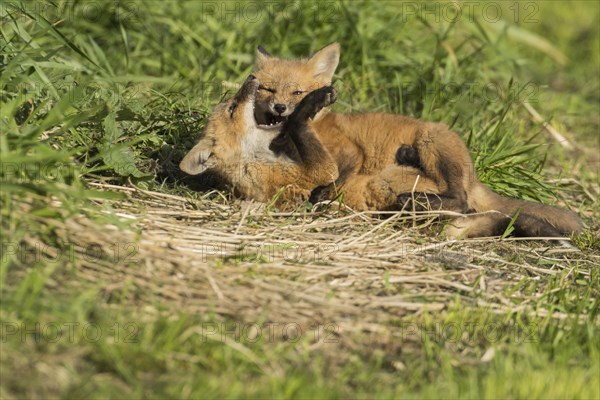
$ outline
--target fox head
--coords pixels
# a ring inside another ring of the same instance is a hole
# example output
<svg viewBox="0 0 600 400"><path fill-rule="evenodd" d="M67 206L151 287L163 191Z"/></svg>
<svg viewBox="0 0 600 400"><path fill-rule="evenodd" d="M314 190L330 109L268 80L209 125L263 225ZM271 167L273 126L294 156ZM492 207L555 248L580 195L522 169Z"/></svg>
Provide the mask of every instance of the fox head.
<svg viewBox="0 0 600 400"><path fill-rule="evenodd" d="M253 117L254 103L259 84L255 76L250 75L242 85L234 97L219 104L215 107L208 120L202 138L186 155L180 163L180 169L191 175L197 175L210 168L219 169L237 160L238 164L242 154L242 143L246 135L254 130L259 129ZM278 130L272 134L277 135Z"/></svg>
<svg viewBox="0 0 600 400"><path fill-rule="evenodd" d="M255 101L260 82L251 74L242 85L234 97L221 103L215 107L208 120L201 139L184 157L179 166L181 170L191 175L197 175L208 169L213 169L229 180L234 186L238 184L241 177L239 168L258 160L267 161L276 156L269 150L269 144L280 132L281 125L271 126L257 124L254 115Z"/></svg>
<svg viewBox="0 0 600 400"><path fill-rule="evenodd" d="M257 95L255 111L255 118L258 124L265 125L277 125L285 121L302 99L309 93L317 88L330 85L340 57L340 43L334 42L321 49L308 59L286 60L271 56L263 47L259 46L256 52L256 69L254 74L261 83Z"/></svg>

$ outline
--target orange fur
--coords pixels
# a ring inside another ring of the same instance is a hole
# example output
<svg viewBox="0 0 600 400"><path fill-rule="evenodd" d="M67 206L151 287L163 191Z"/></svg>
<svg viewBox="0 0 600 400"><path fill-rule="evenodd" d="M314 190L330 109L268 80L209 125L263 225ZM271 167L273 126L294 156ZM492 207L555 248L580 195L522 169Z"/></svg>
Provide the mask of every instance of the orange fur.
<svg viewBox="0 0 600 400"><path fill-rule="evenodd" d="M250 84L246 83L233 100L243 111L229 117L224 111L232 104L231 100L216 108L207 125L205 136L182 161L182 170L193 174L210 166L219 169L244 196L266 202L283 187L282 203L288 204L301 199L306 199L320 187L333 187L333 192L342 192L347 205L357 210L386 210L397 206L402 195L412 192L436 195L438 208L460 212L474 211L478 212L499 211L485 216L464 217L447 230L452 237L495 235L510 223L511 216L519 210L520 214L515 223L518 232L526 236L556 236L582 232L582 221L572 212L554 207L500 196L478 181L469 151L459 136L444 125L391 114L379 113L342 114L320 111L312 121L307 121L299 140L305 135L311 142L299 152L300 161L290 159L289 154L272 153L270 145L280 132L276 129L258 129L274 111L279 119L293 116L296 108L313 89L330 84L339 59L339 44L334 43L322 49L309 59L282 60L257 51L257 78ZM396 155L400 146L409 146L418 152L419 165L398 165ZM318 157L306 157L314 152ZM251 93L246 93L249 84Z"/></svg>

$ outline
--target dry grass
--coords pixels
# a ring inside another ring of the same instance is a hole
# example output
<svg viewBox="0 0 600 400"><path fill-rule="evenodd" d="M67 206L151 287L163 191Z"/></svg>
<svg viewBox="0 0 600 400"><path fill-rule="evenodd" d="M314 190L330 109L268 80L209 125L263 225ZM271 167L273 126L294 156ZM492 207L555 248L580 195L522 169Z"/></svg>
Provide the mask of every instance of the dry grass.
<svg viewBox="0 0 600 400"><path fill-rule="evenodd" d="M510 361L510 351L521 351L525 339L541 344L545 323L568 330L579 322L579 330L600 326L600 318L595 310L598 294L594 269L600 262L597 251L581 250L558 241L513 239L443 240L436 215L412 216L397 214L385 219L332 206L316 212L281 213L213 193L195 199L123 186L90 183L96 189L124 193L122 200L95 200L93 209L63 212L62 218L38 216L33 219L50 235L25 235L24 242L54 260L64 249L52 243L73 244L73 265L57 268L43 285L46 296L71 298L73 293L93 292L92 309L106 315L130 315L137 333L136 346L123 345L122 350L148 357L165 341L164 348L193 339L193 351L166 351L157 356L157 364L199 366L209 372L221 353L206 353L205 340L234 352L248 373L255 369L261 376L286 382L291 370L321 366L318 373L326 377L343 376L349 365L356 382L370 382L365 365L379 365L378 386L395 387L398 377L419 388L421 380L412 383L410 376L433 376L439 368L437 359L450 356L451 367L486 368L495 357ZM53 393L88 382L88 390L109 383L117 392L139 397L117 375L101 373L59 379L58 373L80 364L89 370L93 353L105 347L84 342L86 350L63 351L48 370L40 370L37 354L30 345L24 356L17 349L5 351L4 360L30 378L54 383L22 389L33 394ZM3 294L11 298L31 273L28 267L10 269ZM145 339L162 320L176 324L187 321L175 338L167 326L156 339ZM574 306L585 302L585 290L573 291L571 286L582 280L590 282L589 306ZM259 327L267 345L255 346L248 327ZM159 375L140 376L142 387L156 384ZM32 205L22 197L13 205L25 214ZM565 307L562 297L573 298L573 308ZM110 321L99 325L108 332L116 322ZM145 344L147 340L158 340L156 347ZM62 210L58 199L50 207ZM317 356L323 364L308 363ZM459 336L453 338L453 326L458 328ZM225 361L227 370L237 363ZM133 323L120 319L122 327ZM251 390L262 393L261 384ZM217 368L215 379L224 373ZM13 389L22 383L12 380ZM428 343L435 340L436 351ZM104 356L115 357L112 350Z"/></svg>
<svg viewBox="0 0 600 400"><path fill-rule="evenodd" d="M218 317L231 317L240 322L292 321L305 330L315 325L335 324L337 337L354 340L367 332L392 339L390 324L404 316L443 311L458 300L465 306L484 307L495 313L546 316L559 319L570 318L569 313L557 311L542 299L548 295L544 289L548 277L576 269L579 276L588 277L592 268L600 264L600 257L556 241L512 239L486 239L449 241L439 238L435 216L406 217L398 214L384 220L365 213L329 209L321 212L275 213L253 203L234 201L229 204L204 198L196 201L181 197L129 187L95 184L96 188L126 193L126 200L109 203L120 218L133 222L132 229L106 225L102 230L82 213L56 225L56 233L65 242L77 242L76 279L70 278L61 283L66 288L86 282L105 282L104 297L128 298L132 306L143 307L159 298L166 312L214 313ZM525 279L540 281L535 294L515 288ZM51 258L55 255L51 246L42 246Z"/></svg>
<svg viewBox="0 0 600 400"><path fill-rule="evenodd" d="M599 398L600 236L598 232L598 51L597 7L581 3L540 2L535 25L522 20L533 4L503 6L503 20L520 13L507 30L495 31L483 18L463 18L453 23L406 15L392 2L302 2L304 13L264 12L265 21L239 21L224 8L223 18L210 13L203 2L20 2L10 1L2 9L4 48L2 94L1 206L2 212L0 398L362 398ZM450 124L470 146L481 181L503 194L569 206L596 228L570 247L556 241L497 239L450 242L440 236L441 223L433 214L394 215L386 219L333 206L287 213L234 200L219 192L192 194L177 164L205 124L207 114L225 93L224 80L241 82L252 69L255 46L262 42L274 54L290 57L306 55L334 40L343 44L342 58L335 83L345 97L336 104L337 111L387 111ZM277 340L238 340L226 335L204 335L203 328L216 322L251 325L292 324L305 332L297 343L279 329ZM435 330L480 323L494 333L450 340ZM549 41L571 61L561 67L531 40L532 34ZM535 336L528 344L512 333L513 327ZM569 140L573 150L561 149L557 132ZM98 340L86 336L88 326L104 333ZM110 192L122 193L121 200L97 200ZM321 340L313 340L311 327L321 327ZM59 341L52 336L57 325L64 334ZM154 193L125 185L130 180Z"/></svg>

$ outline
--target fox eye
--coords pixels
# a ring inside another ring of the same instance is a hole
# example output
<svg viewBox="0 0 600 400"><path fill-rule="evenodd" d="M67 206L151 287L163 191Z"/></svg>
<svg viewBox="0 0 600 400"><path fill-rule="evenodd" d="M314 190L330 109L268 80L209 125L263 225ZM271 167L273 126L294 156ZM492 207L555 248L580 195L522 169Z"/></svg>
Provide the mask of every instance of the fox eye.
<svg viewBox="0 0 600 400"><path fill-rule="evenodd" d="M258 89L259 91L261 90L266 91L271 93L275 93L275 90L271 88L265 87L261 85L261 87L260 85Z"/></svg>
<svg viewBox="0 0 600 400"><path fill-rule="evenodd" d="M292 95L296 95L295 96L303 94L305 92L298 90L295 91L294 92L293 90Z"/></svg>
<svg viewBox="0 0 600 400"><path fill-rule="evenodd" d="M231 119L233 116L233 114L238 105L237 102L233 102L229 108L228 107L228 112L229 112Z"/></svg>

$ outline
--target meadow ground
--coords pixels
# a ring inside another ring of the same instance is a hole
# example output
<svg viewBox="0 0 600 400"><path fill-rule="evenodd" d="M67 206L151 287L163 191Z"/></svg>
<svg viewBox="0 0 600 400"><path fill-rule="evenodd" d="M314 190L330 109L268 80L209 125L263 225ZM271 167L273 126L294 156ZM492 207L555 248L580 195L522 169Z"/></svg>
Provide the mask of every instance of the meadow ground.
<svg viewBox="0 0 600 400"><path fill-rule="evenodd" d="M0 4L0 127L2 246L0 269L0 398L149 397L206 398L272 397L281 398L600 398L600 238L599 234L600 8L597 2L333 2L68 1L10 2ZM236 199L213 179L189 179L176 166L198 137L213 106L229 92L222 82L239 83L252 71L254 50L261 42L271 53L290 57L306 55L335 40L343 46L334 85L341 93L335 111L371 110L395 112L449 124L469 144L481 180L503 194L564 206L578 211L590 228L569 246L558 241L499 238L447 241L442 233L445 222L434 215L398 214L386 219L333 204L315 209L304 203L293 213Z"/></svg>

